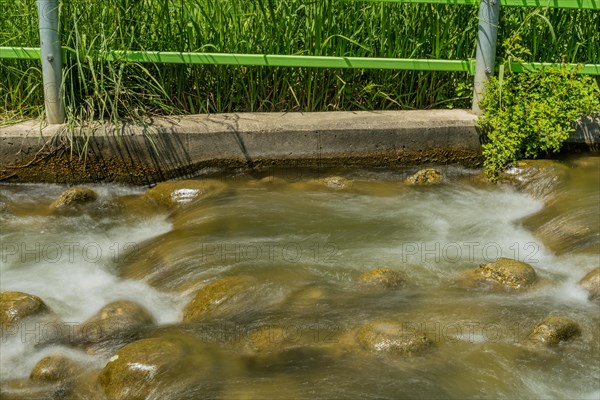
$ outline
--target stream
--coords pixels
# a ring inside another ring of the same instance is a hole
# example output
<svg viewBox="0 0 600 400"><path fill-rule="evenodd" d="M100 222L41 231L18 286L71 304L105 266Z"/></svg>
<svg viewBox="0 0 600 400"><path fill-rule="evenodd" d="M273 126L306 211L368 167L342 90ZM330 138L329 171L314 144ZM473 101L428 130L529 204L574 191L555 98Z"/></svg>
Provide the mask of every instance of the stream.
<svg viewBox="0 0 600 400"><path fill-rule="evenodd" d="M404 180L417 170L268 171L252 176L242 173L223 176L208 171L195 179L198 185L181 183L166 187L164 193L140 187L111 184L84 185L98 195L94 201L58 210L50 205L69 187L49 184L0 184L0 290L24 292L42 298L51 314L3 329L0 356L0 385L4 398L49 398L170 399L187 398L254 399L268 398L379 399L417 398L486 399L543 398L600 399L600 307L577 282L600 264L600 157L581 157L563 161L530 162L512 169L498 185L484 182L479 171L453 167L437 167L444 179L438 184L410 185ZM142 326L130 337L87 343L56 340L56 324L72 329L71 334L110 302L132 301L148 312L152 321ZM503 290L468 284L468 272L502 257L522 261L534 267L537 282L525 290ZM398 350L385 339L372 348L357 339L373 320L428 340L427 349ZM580 334L555 346L532 345L529 335L535 325L548 316L563 316L577 322ZM33 381L29 376L37 361L56 354L66 356L77 367L68 374L69 390L60 381ZM157 351L157 363L125 350L140 340ZM365 272L386 268L393 280L371 280ZM209 287L215 293L207 305L187 306L202 293L210 297Z"/></svg>

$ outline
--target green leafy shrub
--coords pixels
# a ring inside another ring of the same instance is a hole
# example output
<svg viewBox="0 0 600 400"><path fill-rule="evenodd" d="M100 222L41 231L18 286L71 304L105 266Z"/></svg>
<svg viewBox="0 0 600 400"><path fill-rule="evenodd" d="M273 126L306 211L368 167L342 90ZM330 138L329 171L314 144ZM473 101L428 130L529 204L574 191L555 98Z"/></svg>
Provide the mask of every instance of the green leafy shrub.
<svg viewBox="0 0 600 400"><path fill-rule="evenodd" d="M559 151L563 143L574 130L574 124L580 116L597 114L600 110L600 91L596 82L588 76L577 75L577 70L562 67L555 67L536 71L510 74L502 79L493 77L489 80L485 95L480 103L485 113L478 119L478 123L487 134L489 141L483 145L484 166L487 177L494 182L497 178L500 171L519 158L535 158L541 155Z"/></svg>

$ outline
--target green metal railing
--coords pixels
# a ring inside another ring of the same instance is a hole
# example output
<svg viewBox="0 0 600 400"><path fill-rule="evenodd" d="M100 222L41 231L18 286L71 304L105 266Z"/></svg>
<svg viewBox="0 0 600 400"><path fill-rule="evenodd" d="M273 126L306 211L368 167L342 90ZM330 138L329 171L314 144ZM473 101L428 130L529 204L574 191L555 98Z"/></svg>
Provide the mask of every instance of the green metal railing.
<svg viewBox="0 0 600 400"><path fill-rule="evenodd" d="M504 7L537 7L581 9L600 9L600 0L500 0L500 5ZM418 4L458 5L479 5L480 1L478 0L363 0L361 1L374 2L409 3Z"/></svg>
<svg viewBox="0 0 600 400"><path fill-rule="evenodd" d="M303 56L291 55L235 54L231 53L190 53L147 51L129 51L113 50L104 52L98 51L89 51L85 53L96 60L130 62L209 65L234 65L257 66L287 67L343 68L366 69L385 69L460 72L466 72L473 75L475 68L475 60L403 59L364 57ZM519 72L563 65L571 67L580 66L579 74L600 75L600 64L567 64L528 62L511 62L510 69L515 72ZM41 55L41 49L32 47L0 47L0 59L40 60ZM69 53L74 52L63 47L62 56L65 63Z"/></svg>
<svg viewBox="0 0 600 400"><path fill-rule="evenodd" d="M129 51L113 50L103 51L89 50L84 54L97 60L124 62L211 65L231 65L285 67L375 69L416 70L425 71L465 72L476 76L476 86L483 83L476 72L478 67L473 59L459 60L383 58L357 57L313 56L262 54L206 53L167 52L151 51ZM600 10L600 0L499 0L502 7L541 7ZM480 10L484 9L484 1L488 7L497 6L496 0L414 0L360 0L370 2L381 2L446 5L480 5ZM42 60L42 48L22 47L0 47L0 59ZM552 63L524 63L512 62L508 67L515 72L542 68L559 65ZM579 74L600 75L600 64L565 64L570 67L580 66ZM485 75L493 75L495 54L488 54L488 58L492 60L491 66L485 66ZM75 50L62 47L62 60L65 62L70 52L75 54ZM480 21L480 26L497 27L497 21ZM38 5L42 2L48 3L57 2L57 0L38 0ZM495 36L492 48L483 51L495 51ZM474 110L477 110L477 102L474 98ZM479 48L482 35L480 28Z"/></svg>

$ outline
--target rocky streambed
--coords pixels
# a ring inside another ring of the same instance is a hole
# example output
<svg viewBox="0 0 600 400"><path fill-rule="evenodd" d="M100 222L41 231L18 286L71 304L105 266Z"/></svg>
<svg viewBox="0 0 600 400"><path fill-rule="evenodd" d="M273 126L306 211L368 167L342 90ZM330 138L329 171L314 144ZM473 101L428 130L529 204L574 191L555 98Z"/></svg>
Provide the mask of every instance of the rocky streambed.
<svg viewBox="0 0 600 400"><path fill-rule="evenodd" d="M270 171L257 175L208 176L162 183L150 189L105 184L70 188L58 185L0 185L1 258L0 295L0 391L2 399L96 399L433 398L599 398L600 367L597 361L600 348L600 157L582 157L566 161L525 161L510 169L495 186L483 180L479 171L450 167L406 170L328 171Z"/></svg>

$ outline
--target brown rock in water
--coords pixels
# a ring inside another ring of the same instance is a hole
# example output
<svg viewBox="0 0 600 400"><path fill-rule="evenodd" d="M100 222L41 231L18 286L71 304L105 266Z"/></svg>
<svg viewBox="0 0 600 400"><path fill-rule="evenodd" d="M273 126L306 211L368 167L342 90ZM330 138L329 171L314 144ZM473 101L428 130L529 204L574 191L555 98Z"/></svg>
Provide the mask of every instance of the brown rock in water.
<svg viewBox="0 0 600 400"><path fill-rule="evenodd" d="M590 300L600 300L600 267L591 271L587 274L579 281L579 285L586 289L588 291Z"/></svg>
<svg viewBox="0 0 600 400"><path fill-rule="evenodd" d="M537 275L534 269L529 264L522 262L506 258L499 258L494 262L480 265L478 269L468 272L464 277L467 285L491 285L496 288L511 290L522 290L531 287L537 280Z"/></svg>
<svg viewBox="0 0 600 400"><path fill-rule="evenodd" d="M421 185L434 184L442 182L443 178L442 174L438 170L431 168L423 169L418 171L414 174L406 179L405 183Z"/></svg>
<svg viewBox="0 0 600 400"><path fill-rule="evenodd" d="M227 187L225 183L217 180L181 180L160 183L145 193L145 197L161 206L170 208L187 204L194 201L215 196L224 192Z"/></svg>
<svg viewBox="0 0 600 400"><path fill-rule="evenodd" d="M34 381L43 382L59 382L74 378L79 371L79 366L77 362L62 355L52 355L43 358L35 365L30 374L30 379Z"/></svg>
<svg viewBox="0 0 600 400"><path fill-rule="evenodd" d="M74 188L64 191L49 207L56 210L72 208L81 205L91 202L95 201L97 198L97 194L93 190L86 188Z"/></svg>
<svg viewBox="0 0 600 400"><path fill-rule="evenodd" d="M144 400L150 398L188 399L199 398L206 398L216 383L211 383L211 378L213 371L218 371L218 356L214 355L214 350L196 338L182 334L170 336L144 339L131 343L121 349L113 356L100 373L98 381L106 396L112 400Z"/></svg>
<svg viewBox="0 0 600 400"><path fill-rule="evenodd" d="M200 320L212 317L220 317L231 316L245 312L250 308L256 307L255 301L259 290L258 281L254 278L247 276L229 276L214 281L201 289L195 296L186 306L183 313L183 321L187 322Z"/></svg>
<svg viewBox="0 0 600 400"><path fill-rule="evenodd" d="M400 323L392 321L375 321L361 327L357 332L355 338L356 342L365 350L377 353L386 353L410 356L419 354L432 347L433 342L423 334L405 330Z"/></svg>
<svg viewBox="0 0 600 400"><path fill-rule="evenodd" d="M41 315L51 312L50 310L44 302L39 297L21 292L5 291L7 292L0 292L0 327L4 328L7 327L12 326L27 317Z"/></svg>
<svg viewBox="0 0 600 400"><path fill-rule="evenodd" d="M358 282L363 286L368 288L383 289L394 289L402 287L406 285L406 281L400 273L387 268L379 268L363 272L358 278Z"/></svg>
<svg viewBox="0 0 600 400"><path fill-rule="evenodd" d="M111 302L105 306L95 315L76 328L72 338L69 338L70 344L84 349L89 353L94 354L99 353L107 355L111 354L124 345L140 338L143 329L155 324L154 318L144 307L134 302L125 300Z"/></svg>
<svg viewBox="0 0 600 400"><path fill-rule="evenodd" d="M555 346L564 341L567 341L581 334L581 330L579 326L575 321L568 318L557 316L551 316L546 318L536 325L530 334L529 339L533 342L543 344L549 346Z"/></svg>

